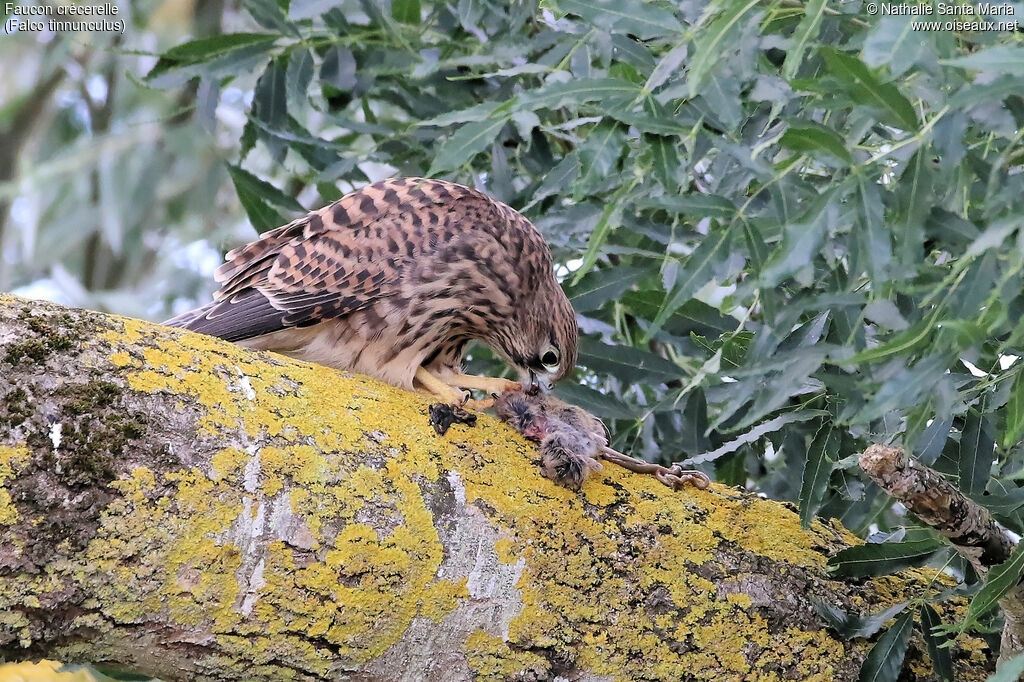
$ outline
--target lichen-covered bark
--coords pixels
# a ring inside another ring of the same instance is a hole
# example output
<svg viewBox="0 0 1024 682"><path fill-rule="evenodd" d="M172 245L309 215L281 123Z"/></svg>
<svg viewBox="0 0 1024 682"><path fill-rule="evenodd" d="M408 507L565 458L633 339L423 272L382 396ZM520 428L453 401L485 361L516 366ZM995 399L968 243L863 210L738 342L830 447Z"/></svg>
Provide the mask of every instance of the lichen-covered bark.
<svg viewBox="0 0 1024 682"><path fill-rule="evenodd" d="M812 607L813 599L861 614L944 587L931 571L910 571L891 577L846 582L830 578L825 565L829 554L858 541L835 522L816 522L805 532L791 507L723 486L673 492L653 479L607 466L576 494L541 477L534 447L491 417L439 437L427 425L427 399L363 378L244 349L203 336L126 319L0 296L0 658L15 660L44 656L72 662L112 662L169 679L256 680L506 680L854 679L870 642L843 640L827 629ZM966 638L957 651L958 679L983 679L991 664L983 641ZM901 680L930 679L923 646L916 636Z"/></svg>

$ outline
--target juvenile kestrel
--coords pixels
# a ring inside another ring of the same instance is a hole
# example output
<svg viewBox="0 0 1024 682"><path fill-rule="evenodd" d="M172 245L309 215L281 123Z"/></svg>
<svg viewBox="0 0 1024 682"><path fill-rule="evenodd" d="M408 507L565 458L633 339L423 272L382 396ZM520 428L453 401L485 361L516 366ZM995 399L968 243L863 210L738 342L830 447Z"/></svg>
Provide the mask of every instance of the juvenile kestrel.
<svg viewBox="0 0 1024 682"><path fill-rule="evenodd" d="M228 253L214 277L221 286L209 304L169 320L169 324L335 368L366 374L405 389L419 389L461 406L468 395L460 389L478 389L491 393L546 384L568 375L576 360L578 331L573 309L555 278L550 251L537 229L514 209L475 190L453 183L429 179L399 178L371 184ZM467 342L476 339L487 344L518 370L520 382L462 374L462 355Z"/></svg>

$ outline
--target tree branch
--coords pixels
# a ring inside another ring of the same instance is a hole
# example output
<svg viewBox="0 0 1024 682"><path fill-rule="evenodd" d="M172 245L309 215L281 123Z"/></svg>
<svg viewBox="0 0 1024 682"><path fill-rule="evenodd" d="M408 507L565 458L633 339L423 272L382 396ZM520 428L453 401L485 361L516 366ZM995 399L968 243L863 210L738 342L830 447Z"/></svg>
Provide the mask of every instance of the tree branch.
<svg viewBox="0 0 1024 682"><path fill-rule="evenodd" d="M980 576L985 577L991 568L1008 560L1015 544L986 509L966 496L938 472L906 456L902 449L876 444L867 448L859 459L860 466L880 487L922 521L946 537L971 564ZM1007 661L1024 651L1024 591L1019 584L999 601L1005 617L999 662Z"/></svg>
<svg viewBox="0 0 1024 682"><path fill-rule="evenodd" d="M402 680L807 679L854 680L871 642L841 639L814 611L815 601L862 616L946 587L943 578L919 569L871 579L841 580L827 573L827 556L859 541L837 523L816 521L805 531L792 507L719 485L671 491L653 478L607 466L576 494L540 476L536 448L489 415L439 438L427 424L430 400L377 383L173 328L0 296L0 538L0 661L44 656L70 662L107 662L172 680ZM958 674L979 679L991 668L983 641L967 637L955 655ZM931 680L923 641L915 634L901 680ZM962 600L946 602L943 614L952 619L965 607Z"/></svg>

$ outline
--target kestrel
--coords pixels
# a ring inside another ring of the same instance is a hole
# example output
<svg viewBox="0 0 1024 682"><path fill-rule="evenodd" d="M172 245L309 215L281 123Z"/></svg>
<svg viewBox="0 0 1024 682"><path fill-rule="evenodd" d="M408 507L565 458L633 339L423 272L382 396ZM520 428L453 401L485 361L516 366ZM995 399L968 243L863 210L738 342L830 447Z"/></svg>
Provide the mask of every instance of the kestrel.
<svg viewBox="0 0 1024 682"><path fill-rule="evenodd" d="M220 287L211 303L165 322L255 348L273 351L318 364L368 375L405 389L418 389L460 406L469 395L460 389L478 389L493 395L523 387L545 386L569 374L576 360L578 331L573 309L555 277L551 254L541 234L526 218L507 205L470 188L439 180L399 178L371 184L299 219L263 234L258 240L229 252L214 276ZM482 341L518 370L520 382L463 374L463 351L470 340Z"/></svg>

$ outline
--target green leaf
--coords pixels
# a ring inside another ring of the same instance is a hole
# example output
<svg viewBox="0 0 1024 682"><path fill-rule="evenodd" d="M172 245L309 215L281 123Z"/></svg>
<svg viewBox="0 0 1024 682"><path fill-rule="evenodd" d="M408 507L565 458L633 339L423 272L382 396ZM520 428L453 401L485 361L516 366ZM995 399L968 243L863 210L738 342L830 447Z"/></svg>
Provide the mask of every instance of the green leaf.
<svg viewBox="0 0 1024 682"><path fill-rule="evenodd" d="M786 53L782 71L783 77L787 80L794 79L803 61L808 42L817 37L822 19L826 6L825 0L809 0L803 7L804 15L790 39L790 45Z"/></svg>
<svg viewBox="0 0 1024 682"><path fill-rule="evenodd" d="M652 3L635 0L558 0L554 4L562 11L576 15L610 32L628 34L633 34L642 39L660 37L682 32L682 25L671 12L661 8Z"/></svg>
<svg viewBox="0 0 1024 682"><path fill-rule="evenodd" d="M810 121L803 121L798 123L792 122L779 141L783 146L801 153L808 153L817 158L833 163L837 161L841 164L847 165L852 163L852 157L841 136L832 129L820 124Z"/></svg>
<svg viewBox="0 0 1024 682"><path fill-rule="evenodd" d="M947 59L940 60L939 64L973 70L986 71L1017 76L1024 75L1024 48L1008 45L997 45L968 55Z"/></svg>
<svg viewBox="0 0 1024 682"><path fill-rule="evenodd" d="M674 194L678 189L677 174L680 166L680 162L676 150L676 145L672 139L661 135L645 134L644 139L650 153L654 175L659 181L667 193Z"/></svg>
<svg viewBox="0 0 1024 682"><path fill-rule="evenodd" d="M909 602L901 602L876 613L861 617L853 616L832 605L812 599L812 603L816 611L826 622L829 626L845 639L864 638L871 638L887 622L904 610Z"/></svg>
<svg viewBox="0 0 1024 682"><path fill-rule="evenodd" d="M573 280L574 285L580 282L585 274L590 271L599 256L601 249L610 233L620 224L621 214L621 206L617 201L613 200L607 203L602 211L601 215L590 236L587 243L587 248L583 256L583 261Z"/></svg>
<svg viewBox="0 0 1024 682"><path fill-rule="evenodd" d="M286 86L288 103L291 108L296 109L306 105L309 87L312 80L314 68L313 58L308 50L302 49L296 49L290 55L286 75Z"/></svg>
<svg viewBox="0 0 1024 682"><path fill-rule="evenodd" d="M835 211L831 201L839 188L834 186L831 190L819 196L808 211L799 219L785 225L782 242L771 255L760 273L760 282L762 287L771 287L801 269L811 266L831 224L835 221Z"/></svg>
<svg viewBox="0 0 1024 682"><path fill-rule="evenodd" d="M988 415L972 407L968 412L959 447L959 489L967 495L979 495L984 492L989 479L994 456L994 440L991 434Z"/></svg>
<svg viewBox="0 0 1024 682"><path fill-rule="evenodd" d="M941 453L948 438L953 421L952 417L941 419L936 417L924 430L914 444L913 453L915 459L927 466L933 464Z"/></svg>
<svg viewBox="0 0 1024 682"><path fill-rule="evenodd" d="M433 176L441 172L457 168L467 162L475 155L491 144L499 132L509 119L507 117L468 123L462 126L442 144L435 156L427 175Z"/></svg>
<svg viewBox="0 0 1024 682"><path fill-rule="evenodd" d="M596 416L603 419L631 419L641 416L641 410L635 406L630 405L610 395L572 381L562 381L555 385L553 392L559 398L584 409Z"/></svg>
<svg viewBox="0 0 1024 682"><path fill-rule="evenodd" d="M392 17L398 22L411 25L418 25L421 21L421 5L420 0L392 0Z"/></svg>
<svg viewBox="0 0 1024 682"><path fill-rule="evenodd" d="M997 606L999 600L1018 585L1024 572L1024 543L1018 543L1007 561L990 569L983 587L974 597L969 605L966 613L960 622L950 626L945 626L943 630L949 632L963 632L974 626L980 618Z"/></svg>
<svg viewBox="0 0 1024 682"><path fill-rule="evenodd" d="M949 637L935 631L938 628L942 626L942 620L931 604L923 603L921 607L921 619L922 633L925 640L932 666L934 672L942 682L952 682L954 678L954 667L951 650L947 644Z"/></svg>
<svg viewBox="0 0 1024 682"><path fill-rule="evenodd" d="M279 36L271 34L235 33L194 40L174 47L166 51L146 76L147 81L171 70L185 66L209 62L236 52L257 49L270 49Z"/></svg>
<svg viewBox="0 0 1024 682"><path fill-rule="evenodd" d="M822 47L821 53L833 74L846 86L847 94L856 102L882 114L882 120L908 131L912 131L918 128L917 116L912 105L892 83L882 83L860 60L853 56L832 48Z"/></svg>
<svg viewBox="0 0 1024 682"><path fill-rule="evenodd" d="M568 82L552 82L540 88L524 92L518 97L517 107L534 110L542 108L554 109L569 105L576 107L587 102L640 97L644 93L639 85L624 80L612 78L591 79L587 78Z"/></svg>
<svg viewBox="0 0 1024 682"><path fill-rule="evenodd" d="M239 167L229 164L228 169L241 203L257 232L262 233L282 225L287 222L280 214L263 200L262 190L271 185L247 172Z"/></svg>
<svg viewBox="0 0 1024 682"><path fill-rule="evenodd" d="M581 166L581 174L574 186L575 193L579 196L605 178L613 171L615 165L622 154L625 144L625 131L623 126L614 122L602 122L588 135L586 140L577 150Z"/></svg>
<svg viewBox="0 0 1024 682"><path fill-rule="evenodd" d="M252 115L272 129L284 128L287 112L286 71L280 60L272 60L258 80L255 87L252 106Z"/></svg>
<svg viewBox="0 0 1024 682"><path fill-rule="evenodd" d="M348 49L340 45L335 45L327 50L323 58L320 74L320 80L342 92L350 91L356 85L356 71L357 65L353 53Z"/></svg>
<svg viewBox="0 0 1024 682"><path fill-rule="evenodd" d="M995 673L989 676L986 682L1018 682L1024 675L1024 653L1021 653L1008 660L999 665Z"/></svg>
<svg viewBox="0 0 1024 682"><path fill-rule="evenodd" d="M746 14L763 4L758 0L719 0L711 4L711 8L705 10L706 16L717 11L717 16L699 30L690 63L687 81L690 98L697 96L713 67L723 61L725 51L733 48L728 38L742 26L741 21Z"/></svg>
<svg viewBox="0 0 1024 682"><path fill-rule="evenodd" d="M921 565L944 545L936 540L924 540L914 542L869 544L854 546L843 550L829 558L828 565L833 574L842 577L859 577L885 575L899 571L909 567Z"/></svg>
<svg viewBox="0 0 1024 682"><path fill-rule="evenodd" d="M731 228L725 228L709 234L703 238L700 244L689 257L677 276L675 285L670 295L644 335L644 342L649 341L661 328L668 318L713 278L714 269L729 256L732 232Z"/></svg>
<svg viewBox="0 0 1024 682"><path fill-rule="evenodd" d="M586 312L598 309L606 302L620 299L622 295L648 273L645 269L633 267L619 267L593 270L584 275L577 284L565 287L565 291L576 312Z"/></svg>
<svg viewBox="0 0 1024 682"><path fill-rule="evenodd" d="M600 375L612 375L627 383L636 383L640 382L657 383L678 379L684 375L685 371L674 363L656 354L626 345L607 345L585 337L580 341L579 354L579 363Z"/></svg>
<svg viewBox="0 0 1024 682"><path fill-rule="evenodd" d="M799 498L799 505L801 524L802 528L808 528L820 507L826 491L833 464L838 458L838 454L841 435L832 425L831 420L825 420L819 427L808 449L801 480L801 486Z"/></svg>
<svg viewBox="0 0 1024 682"><path fill-rule="evenodd" d="M1001 441L1002 448L1008 449L1020 442L1021 438L1024 433L1024 371L1019 371L1012 385L1009 399L1004 412L1006 419L1005 426Z"/></svg>
<svg viewBox="0 0 1024 682"><path fill-rule="evenodd" d="M737 210L734 204L724 197L716 195L691 193L682 195L669 195L656 197L642 198L636 202L636 206L641 209L663 210L685 216L695 221L705 217L714 217L724 219L732 218L736 214Z"/></svg>
<svg viewBox="0 0 1024 682"><path fill-rule="evenodd" d="M913 629L914 612L910 611L899 618L894 625L881 636L866 658L859 675L859 682L897 682Z"/></svg>
<svg viewBox="0 0 1024 682"><path fill-rule="evenodd" d="M540 186L535 190L529 203L523 208L524 212L546 197L567 192L569 188L577 179L581 168L578 156L575 151L568 154L553 168L546 174Z"/></svg>
<svg viewBox="0 0 1024 682"><path fill-rule="evenodd" d="M884 206L878 185L859 175L858 179L857 204L861 247L870 276L876 285L887 279L887 271L892 258L892 247L890 234L884 223Z"/></svg>

